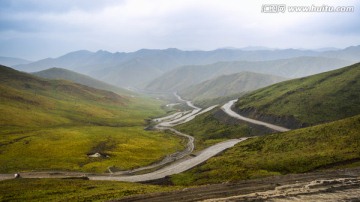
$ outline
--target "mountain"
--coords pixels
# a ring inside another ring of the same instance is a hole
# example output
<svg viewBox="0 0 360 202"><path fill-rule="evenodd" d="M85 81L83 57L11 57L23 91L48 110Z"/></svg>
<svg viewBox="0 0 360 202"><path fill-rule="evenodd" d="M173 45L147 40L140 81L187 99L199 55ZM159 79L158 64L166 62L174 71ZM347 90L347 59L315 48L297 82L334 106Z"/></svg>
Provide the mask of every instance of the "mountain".
<svg viewBox="0 0 360 202"><path fill-rule="evenodd" d="M123 89L119 87L116 87L101 81L92 78L88 76L84 75L68 70L60 68L52 68L38 72L32 74L43 78L52 79L59 79L66 80L81 84L95 88L114 92L120 95L130 95L134 94L127 90Z"/></svg>
<svg viewBox="0 0 360 202"><path fill-rule="evenodd" d="M241 72L236 74L224 75L220 76L183 89L178 92L182 97L188 100L199 101L197 100L215 99L220 97L224 97L247 92L255 90L266 86L286 80L286 78L265 74L262 74L250 72Z"/></svg>
<svg viewBox="0 0 360 202"><path fill-rule="evenodd" d="M96 104L118 105L123 106L128 103L128 99L112 92L97 89L63 80L50 80L44 79L25 73L20 72L4 66L0 66L0 78L1 114L7 114L0 118L1 126L11 126L54 125L63 124L71 122L83 122L88 119L90 120L95 117L100 116L104 109Z"/></svg>
<svg viewBox="0 0 360 202"><path fill-rule="evenodd" d="M193 65L180 67L166 73L149 83L146 87L147 90L154 91L177 91L216 77L225 74L231 74L243 71L248 71L274 75L282 77L293 78L306 76L342 67L346 65L352 64L352 62L339 59L319 57L299 57L295 58L267 61L244 61L224 62L220 62L208 65Z"/></svg>
<svg viewBox="0 0 360 202"><path fill-rule="evenodd" d="M265 50L277 50L273 48L270 48L262 46L246 46L248 47L239 48L242 50L250 51Z"/></svg>
<svg viewBox="0 0 360 202"><path fill-rule="evenodd" d="M303 78L286 81L263 88L248 94L240 98L236 105L236 109L240 114L265 121L285 126L291 128L295 128L337 120L360 114L360 62L353 65L339 69Z"/></svg>
<svg viewBox="0 0 360 202"><path fill-rule="evenodd" d="M360 45L356 46L351 46L341 50L336 50L328 51L321 53L321 56L326 57L330 57L335 58L352 61L355 63L356 62L360 62Z"/></svg>
<svg viewBox="0 0 360 202"><path fill-rule="evenodd" d="M18 58L8 57L4 57L0 56L0 64L6 66L10 66L24 64L25 64L32 62L24 59Z"/></svg>
<svg viewBox="0 0 360 202"><path fill-rule="evenodd" d="M92 52L84 50L69 53L63 56L56 58L48 58L28 64L13 66L19 70L29 72L41 71L53 67L59 67L67 69L91 76L97 79L122 87L142 87L147 83L166 72L180 66L189 65L201 65L214 63L220 61L229 61L248 60L253 61L266 60L270 60L303 56L310 56L318 54L314 51L289 49L281 50L267 50L247 51L236 49L219 49L211 51L184 51L173 48L162 50L141 49L139 51L127 53L112 53L105 51Z"/></svg>
<svg viewBox="0 0 360 202"><path fill-rule="evenodd" d="M102 50L95 52L83 50L72 52L57 58L49 58L26 64L12 66L20 71L30 72L40 71L54 67L63 68L91 76L92 77L120 87L130 87L143 88L151 81L160 76L181 66L194 65L207 65L219 62L240 61L264 61L285 59L308 56L317 57L331 57L344 60L358 61L359 57L358 50L359 46L355 47L350 47L346 49L321 52L314 50L282 49L273 49L246 48L245 50L239 49L220 49L209 51L183 51L175 48L171 48L162 50L144 49L129 53L121 52L112 53ZM259 72L272 74L272 72ZM253 71L250 69L244 69L248 71ZM282 74L281 76L289 77L286 75ZM234 73L238 72L226 72L229 73Z"/></svg>

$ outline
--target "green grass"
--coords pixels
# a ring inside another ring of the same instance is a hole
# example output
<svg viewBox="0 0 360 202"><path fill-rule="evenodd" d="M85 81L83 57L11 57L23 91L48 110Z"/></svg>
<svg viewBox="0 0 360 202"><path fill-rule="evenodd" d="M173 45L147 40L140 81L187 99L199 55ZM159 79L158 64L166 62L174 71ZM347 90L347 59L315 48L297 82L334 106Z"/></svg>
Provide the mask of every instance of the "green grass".
<svg viewBox="0 0 360 202"><path fill-rule="evenodd" d="M286 132L254 138L238 144L220 155L210 159L204 164L188 171L173 176L172 181L178 185L195 185L213 183L219 183L229 181L233 181L292 173L300 173L332 166L337 167L351 167L359 164L358 160L360 157L360 115L357 116L325 124Z"/></svg>
<svg viewBox="0 0 360 202"><path fill-rule="evenodd" d="M360 64L356 64L344 68L308 77L287 81L264 88L253 92L240 98L236 105L239 110L250 108L257 109L256 114L265 114L278 116L293 117L298 121L302 123L307 123L311 125L337 120L356 115L360 113Z"/></svg>
<svg viewBox="0 0 360 202"><path fill-rule="evenodd" d="M159 160L168 154L182 149L182 139L161 132L145 131L147 120L152 117L160 116L165 113L160 107L163 103L153 99L141 97L124 97L111 92L96 89L65 81L58 81L42 79L1 66L0 73L0 172L13 172L35 170L73 170L91 172L105 172L109 166L119 169L128 169L146 165ZM108 154L111 158L101 159L89 159L87 153L100 152Z"/></svg>
<svg viewBox="0 0 360 202"><path fill-rule="evenodd" d="M168 154L182 149L179 139L175 136L153 131L144 131L142 127L113 127L86 126L82 127L60 127L41 129L28 132L25 131L20 134L15 134L3 135L0 144L0 162L1 162L0 171L2 173L37 170L66 170L92 172L106 172L108 167L113 167L122 170L143 166L159 160ZM86 154L98 152L109 155L109 158L89 158ZM163 142L167 144L158 144Z"/></svg>
<svg viewBox="0 0 360 202"><path fill-rule="evenodd" d="M18 179L12 180L0 181L0 201L102 201L122 198L128 196L139 194L144 194L165 191L170 191L175 189L179 189L179 187L169 187L150 185L145 185L133 183L118 182L98 181L79 180L57 179Z"/></svg>
<svg viewBox="0 0 360 202"><path fill-rule="evenodd" d="M229 139L238 138L248 136L259 135L260 131L257 129L249 127L246 123L234 123L228 120L230 118L225 115L223 118L219 117L215 117L215 114L219 114L219 108L215 108L215 109L203 114L198 116L191 121L177 126L175 128L180 131L190 135L195 138L195 151L198 151L217 143Z"/></svg>

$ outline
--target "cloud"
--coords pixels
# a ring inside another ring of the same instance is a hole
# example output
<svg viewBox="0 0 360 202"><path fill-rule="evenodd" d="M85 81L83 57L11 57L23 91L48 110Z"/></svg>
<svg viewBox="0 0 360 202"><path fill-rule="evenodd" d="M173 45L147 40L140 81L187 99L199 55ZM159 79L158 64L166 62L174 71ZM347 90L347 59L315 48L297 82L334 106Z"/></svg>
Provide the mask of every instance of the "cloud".
<svg viewBox="0 0 360 202"><path fill-rule="evenodd" d="M261 8L265 1L258 0L249 1L227 0L171 0L125 0L121 1L113 0L96 1L80 0L64 0L60 1L46 0L39 1L33 0L1 0L0 6L0 55L35 57L57 56L73 50L82 49L96 50L101 49L112 51L133 51L143 48L162 48L175 47L183 49L214 49L227 46L236 47L260 45L283 48L293 47L314 48L325 46L341 46L356 45L360 39L360 24L358 23L360 6L359 1L353 0L336 1L332 0L327 1L321 0L316 1L316 5L355 6L355 13L280 13L276 14L262 13ZM315 2L308 0L296 1L274 0L267 0L266 4L307 5L311 5ZM21 47L20 42L30 45L19 50L14 47Z"/></svg>

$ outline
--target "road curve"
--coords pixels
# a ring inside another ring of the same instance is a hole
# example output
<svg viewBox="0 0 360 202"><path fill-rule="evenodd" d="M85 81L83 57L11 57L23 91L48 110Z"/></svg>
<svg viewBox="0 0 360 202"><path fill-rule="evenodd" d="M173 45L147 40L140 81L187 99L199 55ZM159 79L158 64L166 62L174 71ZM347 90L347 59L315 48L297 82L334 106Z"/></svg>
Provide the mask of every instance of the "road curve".
<svg viewBox="0 0 360 202"><path fill-rule="evenodd" d="M92 180L107 180L118 181L137 182L146 181L164 178L164 177L175 174L183 172L191 168L204 162L210 158L221 152L226 149L232 147L236 144L247 139L248 138L243 138L239 139L234 139L222 142L207 148L195 157L176 162L159 170L149 173L140 175L126 176L90 176L89 179Z"/></svg>
<svg viewBox="0 0 360 202"><path fill-rule="evenodd" d="M174 96L179 100L185 102L186 102L186 104L190 107L194 109L200 109L200 110L202 109L194 105L193 104L191 101L188 101L181 98L177 93L178 92L174 92Z"/></svg>
<svg viewBox="0 0 360 202"><path fill-rule="evenodd" d="M258 125L261 125L267 127L276 131L283 132L289 131L290 129L279 126L264 122L248 118L245 117L240 115L232 110L231 108L233 105L237 100L231 100L222 106L221 109L230 116L235 118L238 119L251 123Z"/></svg>
<svg viewBox="0 0 360 202"><path fill-rule="evenodd" d="M127 175L150 169L155 169L183 158L188 155L192 153L194 149L194 138L191 136L180 132L170 127L172 127L187 122L197 116L202 109L195 106L189 101L184 100L179 96L175 92L174 94L179 101L185 102L190 107L194 109L190 112L178 112L168 116L155 119L153 120L159 123L152 128L159 130L171 130L174 134L179 136L184 137L188 140L187 144L184 150L168 155L159 162L146 166L130 170L113 172L109 167L109 173L117 175ZM202 111L209 110L207 109Z"/></svg>

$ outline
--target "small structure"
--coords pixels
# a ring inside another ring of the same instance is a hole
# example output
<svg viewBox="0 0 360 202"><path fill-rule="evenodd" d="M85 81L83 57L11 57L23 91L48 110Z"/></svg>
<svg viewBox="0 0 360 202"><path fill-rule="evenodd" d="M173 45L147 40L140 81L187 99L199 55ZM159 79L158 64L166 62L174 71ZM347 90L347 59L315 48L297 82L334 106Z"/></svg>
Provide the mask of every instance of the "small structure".
<svg viewBox="0 0 360 202"><path fill-rule="evenodd" d="M21 178L20 174L19 173L15 173L14 176L16 178Z"/></svg>
<svg viewBox="0 0 360 202"><path fill-rule="evenodd" d="M109 158L110 156L106 154L102 154L98 152L90 154L86 155L91 158Z"/></svg>

